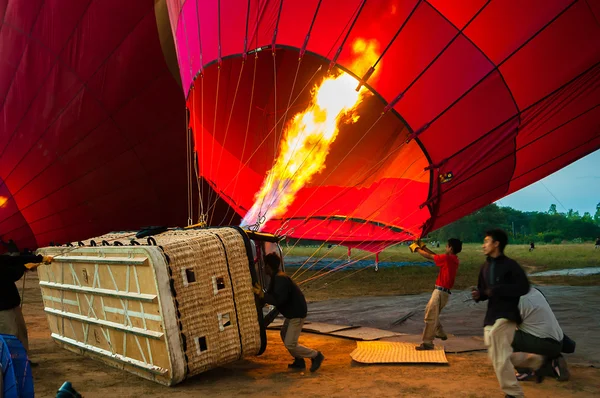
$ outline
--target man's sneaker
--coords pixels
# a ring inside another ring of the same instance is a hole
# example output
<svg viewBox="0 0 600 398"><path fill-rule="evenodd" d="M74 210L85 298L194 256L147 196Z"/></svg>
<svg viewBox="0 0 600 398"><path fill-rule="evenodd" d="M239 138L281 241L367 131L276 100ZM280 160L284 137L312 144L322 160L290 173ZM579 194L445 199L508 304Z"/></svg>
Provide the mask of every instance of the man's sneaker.
<svg viewBox="0 0 600 398"><path fill-rule="evenodd" d="M288 368L293 369L305 369L306 367L305 361L304 358L295 358L293 363L288 365Z"/></svg>
<svg viewBox="0 0 600 398"><path fill-rule="evenodd" d="M427 343L423 343L418 346L415 347L415 349L419 351L430 350L434 350L434 344Z"/></svg>
<svg viewBox="0 0 600 398"><path fill-rule="evenodd" d="M560 356L552 361L552 366L554 373L556 376L557 380L561 381L565 381L569 380L570 376L570 372L569 372L565 358L561 356Z"/></svg>
<svg viewBox="0 0 600 398"><path fill-rule="evenodd" d="M444 335L436 335L435 337L444 341L448 339L448 337L445 333Z"/></svg>
<svg viewBox="0 0 600 398"><path fill-rule="evenodd" d="M310 371L313 372L317 371L320 367L324 359L324 355L319 351L316 357L311 359L312 365L311 363Z"/></svg>
<svg viewBox="0 0 600 398"><path fill-rule="evenodd" d="M529 370L524 372L519 372L516 376L517 380L520 381L536 381L534 382L539 383L543 382L544 378L544 377L543 373L537 371L531 370Z"/></svg>
<svg viewBox="0 0 600 398"><path fill-rule="evenodd" d="M535 379L535 373L533 370L532 370L520 372L516 375L517 380L520 381L531 381Z"/></svg>

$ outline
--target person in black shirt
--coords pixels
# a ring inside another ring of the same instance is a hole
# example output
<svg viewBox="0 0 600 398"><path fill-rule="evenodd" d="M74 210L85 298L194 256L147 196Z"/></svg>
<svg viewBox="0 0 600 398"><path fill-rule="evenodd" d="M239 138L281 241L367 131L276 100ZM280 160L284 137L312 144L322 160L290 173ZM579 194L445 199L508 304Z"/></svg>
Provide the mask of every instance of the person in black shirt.
<svg viewBox="0 0 600 398"><path fill-rule="evenodd" d="M503 230L496 229L487 232L484 240L483 251L487 258L479 273L477 288L472 291L472 297L476 302L488 300L488 306L484 321L484 340L498 380L501 387L507 397L523 397L523 392L515 376L515 370L510 359L512 352L512 345L517 325L521 323L521 318L519 310L519 298L529 292L530 285L525 273L518 263L504 255L504 249L509 241L507 235Z"/></svg>
<svg viewBox="0 0 600 398"><path fill-rule="evenodd" d="M32 269L37 267L41 263L49 263L54 259L50 256L34 255L15 255L0 255L0 333L12 335L16 336L21 342L28 352L28 340L27 331L21 308L21 299L15 282L22 278L27 269Z"/></svg>
<svg viewBox="0 0 600 398"><path fill-rule="evenodd" d="M262 298L269 304L274 305L277 309L285 318L280 334L286 348L294 358L294 362L288 368L303 369L306 367L304 358L311 358L311 372L318 370L324 358L321 352L308 348L298 344L298 340L307 314L307 306L305 298L299 287L293 281L290 277L280 270L280 258L274 253L270 253L265 256L264 260L266 265L265 270L271 279L270 286L265 294L257 284L253 289L255 294Z"/></svg>

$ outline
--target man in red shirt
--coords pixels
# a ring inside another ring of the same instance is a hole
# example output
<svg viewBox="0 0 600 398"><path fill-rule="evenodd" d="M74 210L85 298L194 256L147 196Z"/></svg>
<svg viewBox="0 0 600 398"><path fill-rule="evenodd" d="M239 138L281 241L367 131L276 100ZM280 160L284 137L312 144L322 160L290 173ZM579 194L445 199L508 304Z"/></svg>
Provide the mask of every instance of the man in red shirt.
<svg viewBox="0 0 600 398"><path fill-rule="evenodd" d="M434 350L433 339L437 337L443 340L448 339L439 320L439 316L442 310L447 304L451 290L454 284L456 275L459 265L459 261L457 254L461 252L462 248L462 243L458 238L449 239L446 247L445 254L437 255L426 247L418 248L414 250L424 257L433 261L440 269L432 295L427 305L425 312L425 326L422 338L422 344L416 347L416 350Z"/></svg>

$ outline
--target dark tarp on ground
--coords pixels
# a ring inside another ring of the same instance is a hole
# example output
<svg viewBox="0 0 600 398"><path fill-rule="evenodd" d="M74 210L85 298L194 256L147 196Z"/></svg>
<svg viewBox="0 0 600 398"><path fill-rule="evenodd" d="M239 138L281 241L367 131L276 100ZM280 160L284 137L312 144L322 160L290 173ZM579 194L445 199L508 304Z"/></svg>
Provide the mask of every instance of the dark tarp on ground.
<svg viewBox="0 0 600 398"><path fill-rule="evenodd" d="M400 333L417 334L422 333L424 310L431 293L418 294L420 295L376 297L364 297L323 301L309 304L308 321L350 325L358 325L394 331ZM575 353L567 356L570 363L600 365L600 347L597 343L597 332L600 328L600 287L552 286L538 287L546 296L564 332L577 342L577 348ZM442 312L441 320L446 332L458 336L479 336L483 334L483 320L487 303L475 303L471 300L464 301L471 296L469 291L453 291L448 304ZM395 327L392 323L412 310L416 312L413 316Z"/></svg>

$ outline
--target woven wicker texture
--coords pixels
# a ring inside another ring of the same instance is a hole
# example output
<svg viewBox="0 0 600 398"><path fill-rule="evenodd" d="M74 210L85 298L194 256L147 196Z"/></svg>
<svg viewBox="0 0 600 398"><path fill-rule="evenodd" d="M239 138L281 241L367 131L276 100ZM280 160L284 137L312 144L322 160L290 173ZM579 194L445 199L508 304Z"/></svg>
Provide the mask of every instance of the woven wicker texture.
<svg viewBox="0 0 600 398"><path fill-rule="evenodd" d="M182 333L184 337L188 368L188 377L234 361L245 355L255 355L260 348L260 330L254 298L251 288L251 278L243 239L238 232L230 228L220 229L178 230L169 231L154 237L158 245L163 246L165 254L169 256L171 273L174 283L176 305Z"/></svg>
<svg viewBox="0 0 600 398"><path fill-rule="evenodd" d="M261 346L260 329L254 295L252 292L252 282L248 266L248 258L243 239L238 232L231 229L221 229L216 232L224 242L227 249L227 255L231 272L237 310L237 316L242 338L242 351L243 356L256 355Z"/></svg>
<svg viewBox="0 0 600 398"><path fill-rule="evenodd" d="M232 228L213 228L209 229L170 230L152 237L169 258L170 275L173 281L174 296L188 367L188 377L234 361L244 356L256 355L261 347L260 328L254 296L251 289L252 283L244 241L239 232ZM111 245L116 241L128 246L133 239L142 245L148 245L148 238L135 239L135 232L126 231L107 234L83 241L88 246L93 239L99 247L104 239ZM225 324L227 316L230 324Z"/></svg>
<svg viewBox="0 0 600 398"><path fill-rule="evenodd" d="M355 362L374 364L372 363L435 363L444 364L448 363L444 350L438 346L433 350L419 351L415 350L415 344L395 342L382 342L378 341L372 342L367 342L357 341L357 347L350 355Z"/></svg>

